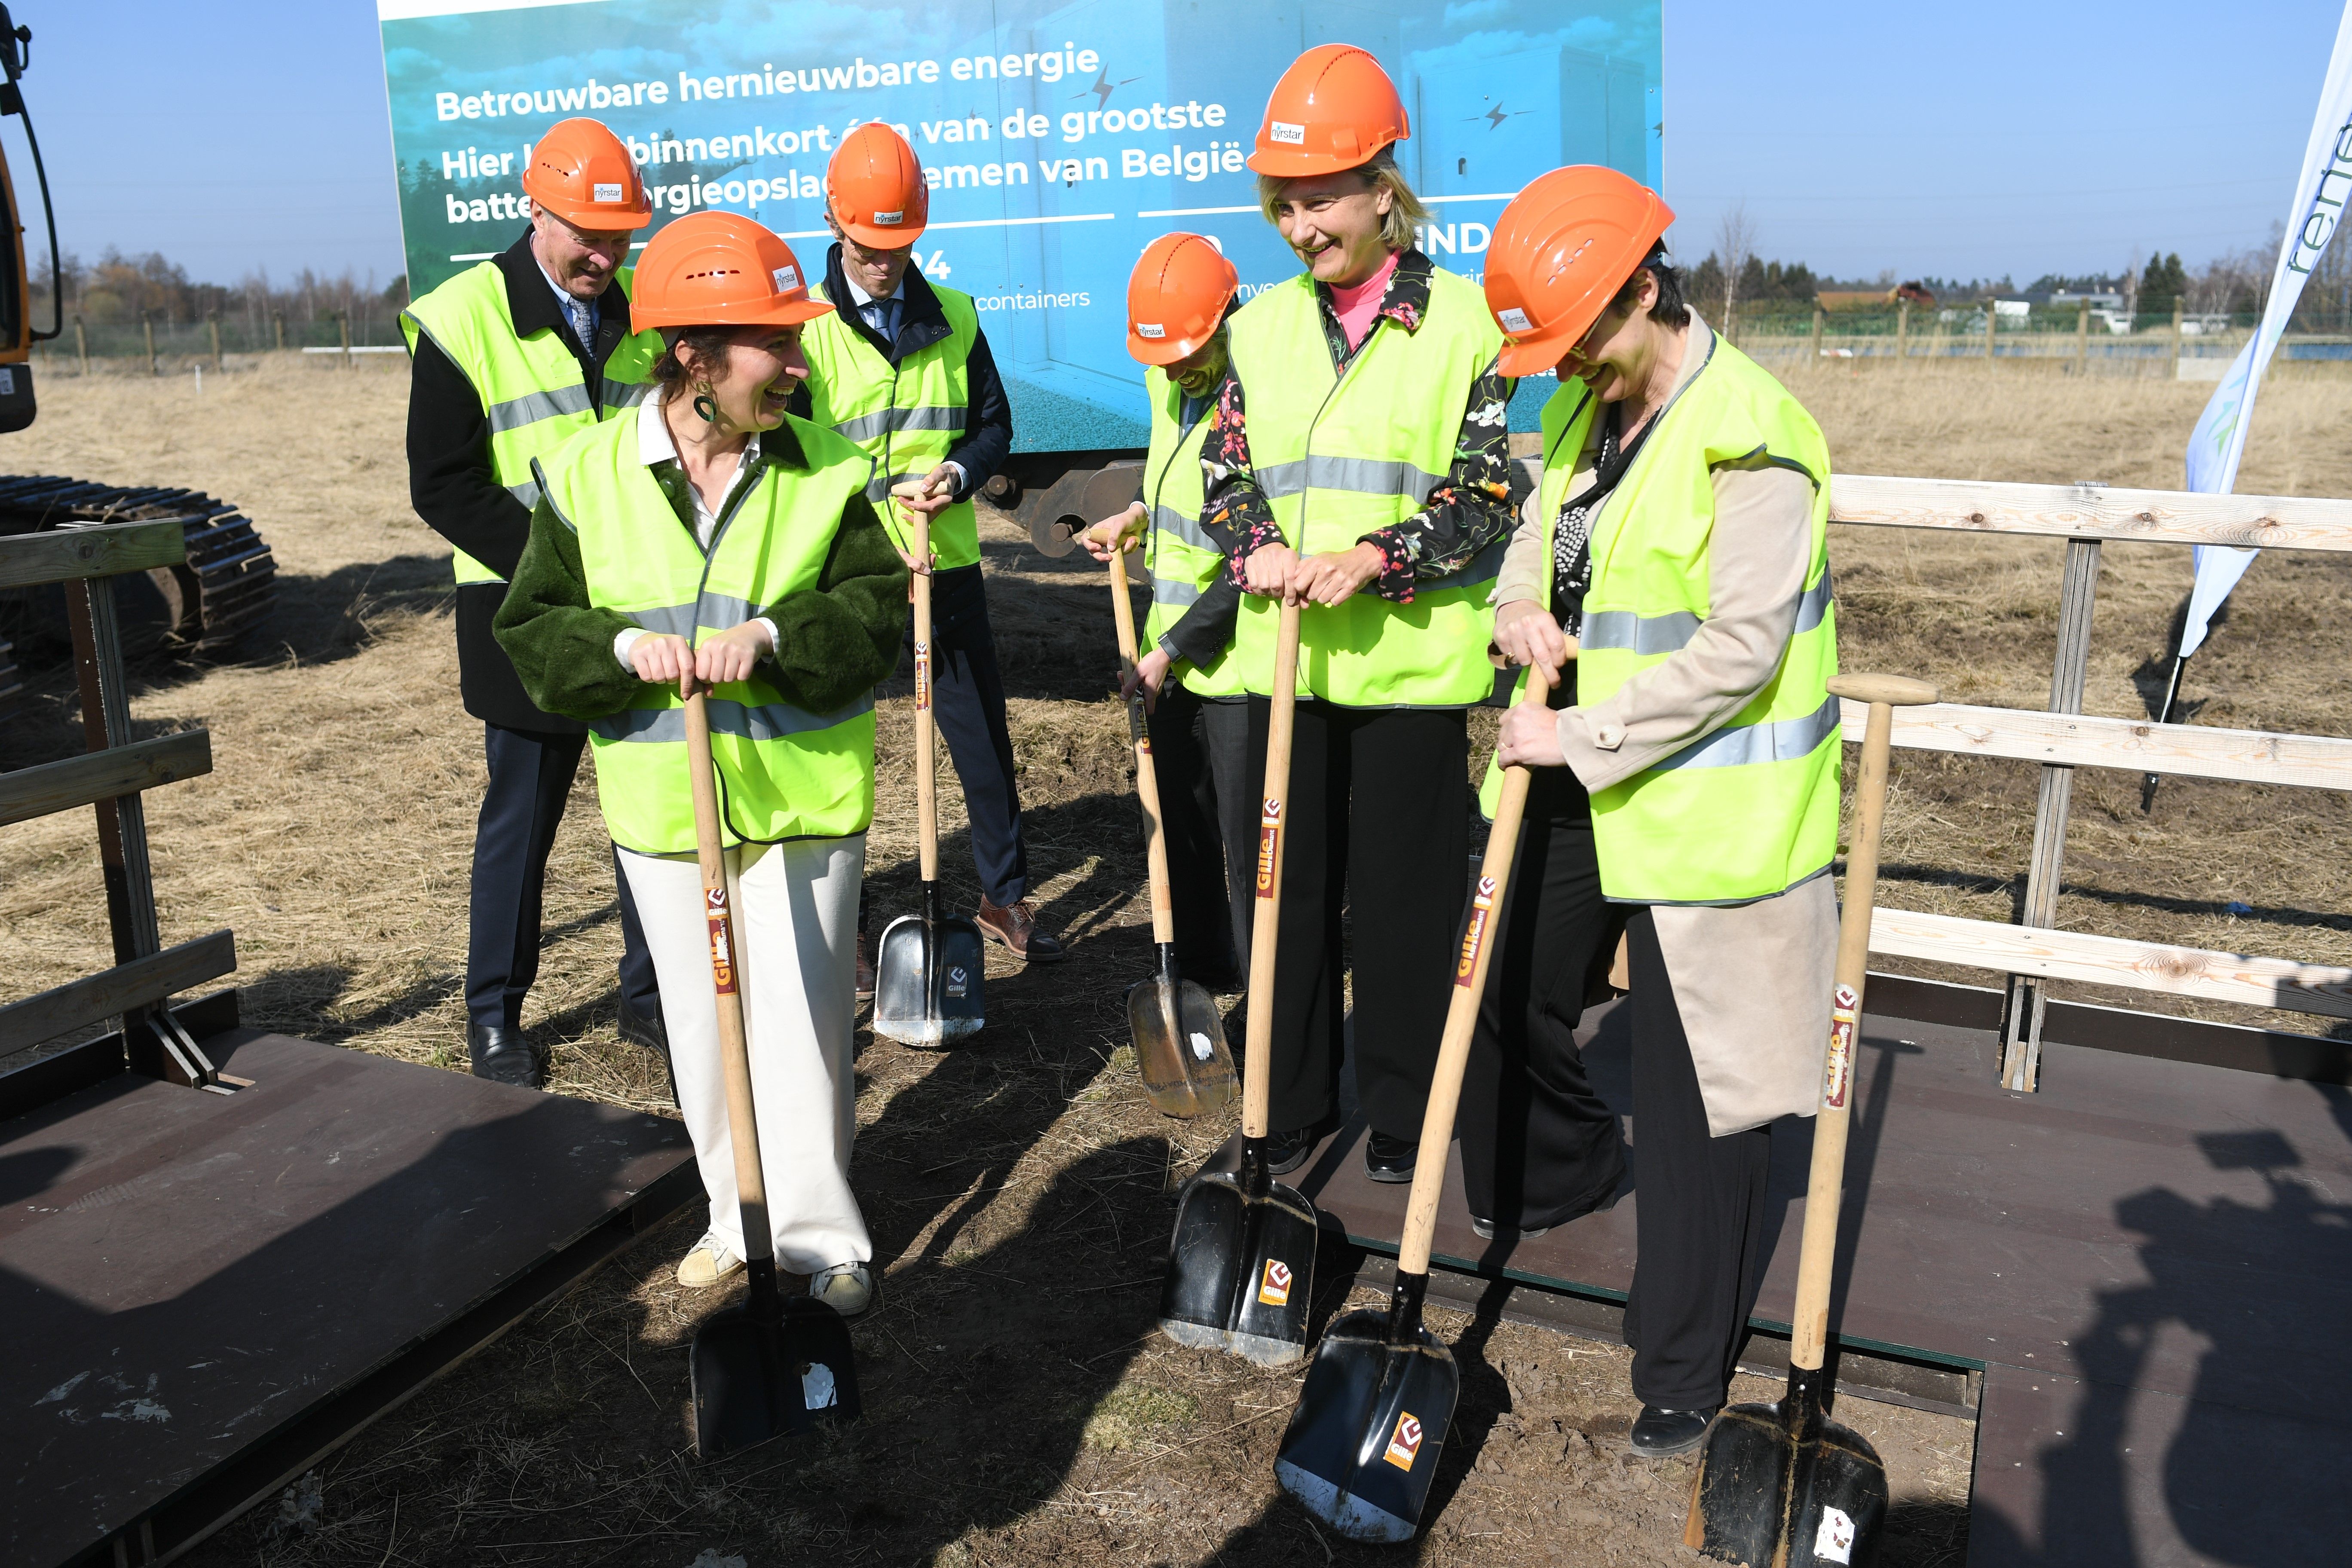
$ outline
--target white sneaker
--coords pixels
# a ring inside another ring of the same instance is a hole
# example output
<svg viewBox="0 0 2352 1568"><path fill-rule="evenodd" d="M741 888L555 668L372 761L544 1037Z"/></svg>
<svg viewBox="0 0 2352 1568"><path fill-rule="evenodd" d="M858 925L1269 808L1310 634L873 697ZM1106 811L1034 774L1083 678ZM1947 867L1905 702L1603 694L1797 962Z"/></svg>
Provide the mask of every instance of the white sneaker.
<svg viewBox="0 0 2352 1568"><path fill-rule="evenodd" d="M866 1264L854 1262L829 1267L811 1278L809 1294L830 1307L845 1319L856 1318L869 1310L875 1299L877 1289Z"/></svg>
<svg viewBox="0 0 2352 1568"><path fill-rule="evenodd" d="M745 1268L745 1261L731 1250L716 1230L707 1231L677 1265L676 1279L681 1286L690 1289L705 1289L713 1287L731 1278Z"/></svg>

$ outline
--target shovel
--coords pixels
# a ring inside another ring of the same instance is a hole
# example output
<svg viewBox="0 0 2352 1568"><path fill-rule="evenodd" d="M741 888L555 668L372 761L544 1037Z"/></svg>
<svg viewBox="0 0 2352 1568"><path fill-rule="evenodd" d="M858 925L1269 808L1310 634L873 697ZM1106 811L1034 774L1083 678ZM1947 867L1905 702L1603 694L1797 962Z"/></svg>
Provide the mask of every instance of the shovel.
<svg viewBox="0 0 2352 1568"><path fill-rule="evenodd" d="M1492 950L1488 940L1507 884L1531 777L1527 767L1507 768L1457 959L1439 1057L1434 1068L1389 1307L1349 1312L1325 1331L1278 1452L1276 1468L1279 1482L1314 1515L1349 1539L1376 1542L1401 1542L1414 1536L1457 1402L1460 1375L1450 1349L1431 1337L1422 1321L1431 1247L1463 1077L1473 1040ZM1546 708L1550 688L1540 669L1529 669L1522 706Z"/></svg>
<svg viewBox="0 0 2352 1568"><path fill-rule="evenodd" d="M1151 744L1146 725L1143 693L1139 686L1128 707L1136 759L1138 790L1145 819L1157 974L1132 985L1126 997L1134 1050L1147 1096L1157 1110L1171 1117L1188 1118L1221 1109L1236 1090L1236 1077L1215 1003L1199 984L1181 979L1176 960L1167 850ZM1124 674L1133 671L1137 650L1124 551L1112 555L1110 566L1116 619Z"/></svg>
<svg viewBox="0 0 2352 1568"><path fill-rule="evenodd" d="M1237 1173L1204 1172L1189 1180L1181 1196L1160 1310L1160 1329L1181 1344L1223 1350L1268 1368L1291 1364L1304 1357L1318 1231L1317 1211L1296 1189L1273 1182L1265 1158L1270 1095L1274 994L1283 861L1284 820L1290 770L1300 611L1292 604L1281 608L1255 887L1256 897L1249 982L1241 1165Z"/></svg>
<svg viewBox="0 0 2352 1568"><path fill-rule="evenodd" d="M1847 675L1828 681L1832 695L1869 703L1835 971L1832 1012L1805 1210L1787 1392L1779 1403L1729 1406L1719 1416L1702 1451L1686 1521L1685 1543L1709 1557L1761 1567L1823 1563L1863 1568L1877 1560L1888 1496L1884 1465L1866 1438L1824 1415L1827 1322L1847 1140L1854 1038L1862 1011L1894 706L1935 703L1939 693L1927 683L1896 677Z"/></svg>
<svg viewBox="0 0 2352 1568"><path fill-rule="evenodd" d="M872 1025L875 1033L907 1045L936 1048L979 1033L984 1023L984 960L982 935L973 921L944 913L938 880L934 725L932 713L929 519L915 512L912 552L919 564L913 576L916 729L915 744L923 913L899 917L885 928L877 952Z"/></svg>
<svg viewBox="0 0 2352 1568"><path fill-rule="evenodd" d="M690 1379L698 1454L710 1460L783 1435L810 1432L821 1415L851 1420L861 1412L852 1342L845 1323L831 1307L811 1297L782 1298L776 1277L741 1005L704 696L698 689L686 699L688 751L729 1118L744 1237L749 1292L744 1303L712 1313L697 1331L690 1347Z"/></svg>

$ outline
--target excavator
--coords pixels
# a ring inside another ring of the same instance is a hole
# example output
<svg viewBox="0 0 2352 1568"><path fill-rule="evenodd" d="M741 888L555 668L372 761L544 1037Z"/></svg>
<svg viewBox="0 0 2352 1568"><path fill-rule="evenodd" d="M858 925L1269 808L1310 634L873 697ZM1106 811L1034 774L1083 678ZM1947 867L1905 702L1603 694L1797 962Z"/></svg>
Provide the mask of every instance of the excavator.
<svg viewBox="0 0 2352 1568"><path fill-rule="evenodd" d="M0 474L0 536L93 524L175 518L184 521L186 561L117 581L119 611L127 647L133 652L186 658L226 654L269 617L276 603L275 563L269 549L237 507L197 491L168 487L121 487L55 476ZM34 342L58 338L63 327L62 288L49 289L50 323L37 331L14 171L0 153L0 202L5 202L5 237L0 243L0 435L26 430L37 416L32 355ZM10 637L24 642L27 658L64 645L62 595L0 587L0 717L15 706L23 689ZM54 279L60 279L56 223L39 147L19 84L30 58L31 28L16 25L0 3L0 118L18 117L35 165Z"/></svg>

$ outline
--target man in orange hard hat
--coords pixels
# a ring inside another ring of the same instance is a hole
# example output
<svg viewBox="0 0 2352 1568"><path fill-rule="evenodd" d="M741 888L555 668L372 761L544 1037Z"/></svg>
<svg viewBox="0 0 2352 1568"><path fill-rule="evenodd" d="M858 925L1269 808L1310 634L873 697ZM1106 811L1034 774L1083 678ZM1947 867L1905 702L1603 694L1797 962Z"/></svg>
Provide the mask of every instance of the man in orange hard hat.
<svg viewBox="0 0 2352 1568"><path fill-rule="evenodd" d="M1041 928L1028 897L1030 882L1003 689L988 618L972 498L1011 451L1011 407L969 294L931 282L908 261L927 223L929 184L911 146L890 126L877 121L854 127L843 135L826 171L827 223L835 237L818 294L838 309L811 323L803 339L811 367L812 419L859 443L876 461L871 494L879 506L896 484L919 481L926 494L908 504L930 517L933 712L963 788L982 896L974 919L983 933L1028 963L1063 958L1061 942ZM860 940L858 993L872 994L871 959Z"/></svg>
<svg viewBox="0 0 2352 1568"><path fill-rule="evenodd" d="M547 1063L521 1033L520 1009L538 970L544 870L586 739L586 727L532 703L491 629L527 538L537 491L530 461L640 399L659 337L632 331L628 300L630 236L651 222L651 206L629 151L604 125L577 118L552 126L532 147L522 178L531 225L504 253L457 274L411 303L401 321L414 359L407 437L412 502L419 517L454 546L461 695L467 712L484 722L488 779L473 855L466 987L469 1063L478 1077L543 1088ZM619 971L621 1034L645 1047L667 1049L655 973L625 880L619 889L624 952Z"/></svg>

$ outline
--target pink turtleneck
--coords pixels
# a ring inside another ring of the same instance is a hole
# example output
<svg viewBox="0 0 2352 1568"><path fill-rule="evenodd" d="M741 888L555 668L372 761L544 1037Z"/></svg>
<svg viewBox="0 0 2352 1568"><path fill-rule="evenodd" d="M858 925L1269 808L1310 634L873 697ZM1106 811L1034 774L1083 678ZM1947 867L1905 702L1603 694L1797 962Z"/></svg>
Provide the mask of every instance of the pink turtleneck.
<svg viewBox="0 0 2352 1568"><path fill-rule="evenodd" d="M1352 287L1332 286L1334 310L1344 331L1351 352L1360 347L1374 323L1389 281L1398 266L1398 253L1391 251L1376 270L1362 282Z"/></svg>

